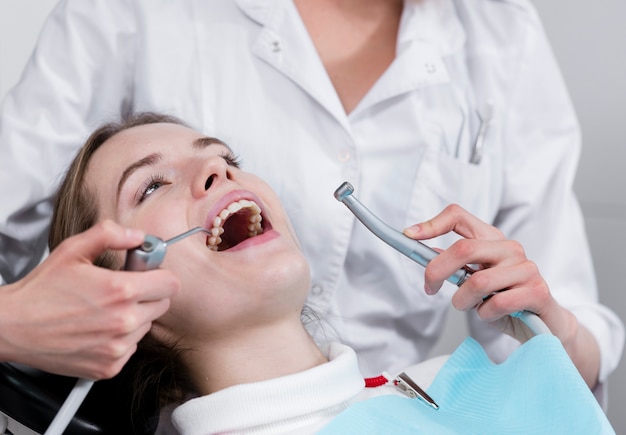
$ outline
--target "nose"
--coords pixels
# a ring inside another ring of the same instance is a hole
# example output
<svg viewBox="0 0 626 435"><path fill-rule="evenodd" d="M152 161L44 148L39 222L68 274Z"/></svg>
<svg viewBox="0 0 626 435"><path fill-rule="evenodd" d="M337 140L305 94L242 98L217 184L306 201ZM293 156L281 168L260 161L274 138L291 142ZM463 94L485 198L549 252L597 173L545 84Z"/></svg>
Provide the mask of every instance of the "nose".
<svg viewBox="0 0 626 435"><path fill-rule="evenodd" d="M231 178L230 168L226 161L221 157L215 156L203 161L194 181L193 190L193 194L197 197L202 196L211 188Z"/></svg>
<svg viewBox="0 0 626 435"><path fill-rule="evenodd" d="M215 180L215 175L210 175L207 179L204 187L205 191L209 190L209 189L213 183L214 178Z"/></svg>

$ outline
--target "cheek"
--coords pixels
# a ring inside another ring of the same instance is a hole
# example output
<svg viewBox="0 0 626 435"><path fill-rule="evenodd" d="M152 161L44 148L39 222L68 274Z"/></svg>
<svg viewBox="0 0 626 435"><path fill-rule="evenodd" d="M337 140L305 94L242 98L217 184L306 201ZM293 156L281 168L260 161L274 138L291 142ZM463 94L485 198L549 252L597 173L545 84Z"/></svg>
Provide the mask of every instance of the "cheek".
<svg viewBox="0 0 626 435"><path fill-rule="evenodd" d="M275 257L275 261L259 270L254 278L255 286L254 292L250 296L258 306L270 313L289 313L295 310L299 312L306 300L310 289L311 281L309 264L300 252L295 250Z"/></svg>
<svg viewBox="0 0 626 435"><path fill-rule="evenodd" d="M182 290L173 300L168 314L161 319L172 337L191 341L214 335L233 328L241 328L254 327L270 320L300 312L308 294L310 286L310 271L307 260L298 252L291 251L280 254L269 264L265 263L262 267L250 267L242 271L240 268L223 265L219 267L188 258L170 259L165 267L175 270L182 281Z"/></svg>
<svg viewBox="0 0 626 435"><path fill-rule="evenodd" d="M161 327L167 331L170 338L177 341L181 340L187 345L194 347L203 345L205 340L225 330L229 330L233 327L242 325L242 319L250 318L249 304L244 302L239 293L233 289L225 292L223 286L210 283L199 285L196 281L192 286L190 278L183 281L183 289L176 297L172 299L169 311L158 321Z"/></svg>
<svg viewBox="0 0 626 435"><path fill-rule="evenodd" d="M185 208L180 204L155 204L153 207L151 203L149 206L141 207L131 211L122 214L117 218L120 224L128 227L140 229L147 233L161 238L165 240L175 236L189 229L186 217Z"/></svg>

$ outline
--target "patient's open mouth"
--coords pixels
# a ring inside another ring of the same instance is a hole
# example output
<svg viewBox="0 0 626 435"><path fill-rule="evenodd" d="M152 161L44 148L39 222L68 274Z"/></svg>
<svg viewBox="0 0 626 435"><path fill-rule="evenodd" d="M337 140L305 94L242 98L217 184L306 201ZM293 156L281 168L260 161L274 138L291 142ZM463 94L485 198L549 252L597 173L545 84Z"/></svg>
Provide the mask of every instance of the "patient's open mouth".
<svg viewBox="0 0 626 435"><path fill-rule="evenodd" d="M262 221L261 209L254 201L243 199L234 202L224 209L216 216L210 229L211 235L207 236L206 245L211 251L224 251L252 237L262 234L264 231Z"/></svg>

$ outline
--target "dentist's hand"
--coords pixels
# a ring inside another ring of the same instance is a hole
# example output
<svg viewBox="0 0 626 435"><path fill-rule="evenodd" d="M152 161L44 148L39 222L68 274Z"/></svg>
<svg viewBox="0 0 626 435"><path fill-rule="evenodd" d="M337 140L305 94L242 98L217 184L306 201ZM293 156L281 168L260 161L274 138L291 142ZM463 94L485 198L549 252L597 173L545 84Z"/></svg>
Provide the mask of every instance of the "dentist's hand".
<svg viewBox="0 0 626 435"><path fill-rule="evenodd" d="M541 318L554 335L559 338L588 384L593 387L596 383L599 366L599 349L595 340L570 311L562 307L552 296L548 286L539 271L537 265L527 258L524 249L518 242L506 239L498 229L482 221L457 205L450 205L433 219L407 228L404 232L407 236L419 240L425 240L451 232L463 236L429 263L425 271L425 290L429 295L438 292L446 278L450 276L458 269L468 264L478 265L477 271L461 285L451 300L456 309L465 311L476 309L480 318L493 324L521 341L528 339L527 328L517 319L507 315L522 310L533 312Z"/></svg>
<svg viewBox="0 0 626 435"><path fill-rule="evenodd" d="M144 234L138 231L125 229L110 221L100 223L87 231L64 241L31 273L18 282L0 287L0 360L22 363L53 373L90 379L109 378L117 374L135 351L137 343L150 329L152 321L164 314L169 309L170 299L180 288L180 282L174 274L166 270L143 272L113 271L92 265L95 258L106 250L126 250L142 244Z"/></svg>
<svg viewBox="0 0 626 435"><path fill-rule="evenodd" d="M547 285L534 263L527 258L523 248L518 242L506 239L498 229L480 220L459 206L451 205L433 219L406 229L403 233L412 238L422 240L453 232L463 237L430 262L425 272L425 291L429 294L434 294L439 291L444 281L458 269L467 264L479 265L478 270L461 286L452 299L455 309L466 311L476 308L480 317L484 320L492 322L514 312L526 309L542 316L554 303ZM500 292L493 296L484 301L485 297L490 296L496 292Z"/></svg>

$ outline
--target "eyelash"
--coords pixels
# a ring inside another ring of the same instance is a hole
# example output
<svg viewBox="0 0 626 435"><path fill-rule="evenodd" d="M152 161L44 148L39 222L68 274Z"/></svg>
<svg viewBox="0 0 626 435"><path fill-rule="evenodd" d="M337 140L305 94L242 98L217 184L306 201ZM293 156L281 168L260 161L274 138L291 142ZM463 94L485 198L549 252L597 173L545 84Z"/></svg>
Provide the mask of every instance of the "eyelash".
<svg viewBox="0 0 626 435"><path fill-rule="evenodd" d="M142 183L138 190L138 196L136 202L137 204L141 204L151 193L147 193L150 189L156 185L159 185L153 190L156 190L163 185L167 183L165 177L162 173L156 173L158 174L153 174L146 180ZM219 157L225 160L228 165L236 168L240 170L241 161L240 157L231 151L222 153Z"/></svg>
<svg viewBox="0 0 626 435"><path fill-rule="evenodd" d="M220 154L220 157L224 159L229 166L232 166L238 169L240 169L241 165L241 160L240 156L236 154L229 150L229 151Z"/></svg>
<svg viewBox="0 0 626 435"><path fill-rule="evenodd" d="M158 184L159 185L155 190L156 190L164 184L166 183L165 176L160 173L156 173L158 174L153 174L147 179L142 183L138 190L137 204L141 204L150 194L148 192L152 187Z"/></svg>

